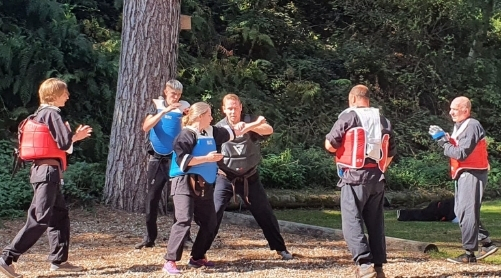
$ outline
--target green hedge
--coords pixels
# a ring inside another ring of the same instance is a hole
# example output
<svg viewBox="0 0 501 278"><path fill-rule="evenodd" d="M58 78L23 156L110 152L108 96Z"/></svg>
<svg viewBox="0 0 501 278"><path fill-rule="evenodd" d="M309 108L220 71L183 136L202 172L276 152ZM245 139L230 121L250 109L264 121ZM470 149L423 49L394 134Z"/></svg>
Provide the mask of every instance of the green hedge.
<svg viewBox="0 0 501 278"><path fill-rule="evenodd" d="M263 151L264 155L260 165L261 179L266 188L288 189L325 188L335 188L338 180L332 156L319 147L288 149L272 154L265 146ZM453 191L453 184L448 174L448 160L440 153L434 152L413 157L403 157L398 159L392 164L387 172L388 189L396 191L424 189L431 191L438 188ZM29 183L29 168L21 169L12 179L10 171L12 160L12 143L4 140L0 140L1 151L0 158L0 217L12 217L22 215L29 206L32 198L32 189ZM105 163L98 163L77 162L70 165L65 173L63 191L69 205L75 205L90 206L101 201L105 177ZM486 192L487 197L501 197L501 163L496 160L492 160L489 175L489 180Z"/></svg>
<svg viewBox="0 0 501 278"><path fill-rule="evenodd" d="M33 195L33 190L29 182L29 163L12 177L11 171L13 158L12 154L13 146L11 142L4 140L0 140L0 145L1 149L0 154L0 218L9 217L16 217L22 215L29 208ZM77 162L68 166L68 170L64 174L65 183L62 189L68 205L75 205L89 206L100 201L105 180L105 165L100 163L93 163Z"/></svg>

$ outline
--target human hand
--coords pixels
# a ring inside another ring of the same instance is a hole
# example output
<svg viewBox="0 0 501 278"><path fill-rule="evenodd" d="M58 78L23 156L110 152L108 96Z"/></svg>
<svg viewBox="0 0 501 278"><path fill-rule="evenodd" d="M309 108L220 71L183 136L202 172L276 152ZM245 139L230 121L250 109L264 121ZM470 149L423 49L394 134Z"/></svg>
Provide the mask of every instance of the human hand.
<svg viewBox="0 0 501 278"><path fill-rule="evenodd" d="M256 120L255 122L259 124L267 123L266 122L266 120L264 116L259 116Z"/></svg>
<svg viewBox="0 0 501 278"><path fill-rule="evenodd" d="M87 125L80 125L76 130L72 138L73 143L74 142L79 141L91 136L92 131L93 131L92 127L91 127Z"/></svg>
<svg viewBox="0 0 501 278"><path fill-rule="evenodd" d="M429 133L432 137L433 140L439 140L446 136L446 134L442 128L436 125L431 125L429 129Z"/></svg>
<svg viewBox="0 0 501 278"><path fill-rule="evenodd" d="M223 158L223 154L219 153L216 152L218 151L211 151L213 152L209 152L205 157L208 161L209 162L216 162L222 159Z"/></svg>
<svg viewBox="0 0 501 278"><path fill-rule="evenodd" d="M246 123L244 122L240 122L236 124L233 127L234 130L242 131L246 126Z"/></svg>
<svg viewBox="0 0 501 278"><path fill-rule="evenodd" d="M163 109L162 113L165 114L180 107L181 107L181 103L173 103L171 104L165 108Z"/></svg>
<svg viewBox="0 0 501 278"><path fill-rule="evenodd" d="M71 129L70 125L68 121L67 121L64 123L66 127L67 127L70 132L71 130Z"/></svg>

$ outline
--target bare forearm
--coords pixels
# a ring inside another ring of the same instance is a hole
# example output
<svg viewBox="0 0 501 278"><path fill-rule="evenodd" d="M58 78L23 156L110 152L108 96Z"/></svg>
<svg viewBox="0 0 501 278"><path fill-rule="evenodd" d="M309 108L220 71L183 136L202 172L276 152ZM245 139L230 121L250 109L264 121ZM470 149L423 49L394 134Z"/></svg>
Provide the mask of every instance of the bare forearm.
<svg viewBox="0 0 501 278"><path fill-rule="evenodd" d="M209 162L209 160L204 156L195 156L197 157L193 157L188 164L188 166L195 166L204 163Z"/></svg>
<svg viewBox="0 0 501 278"><path fill-rule="evenodd" d="M273 133L273 127L266 123L260 123L251 130L252 131L260 135L269 135Z"/></svg>
<svg viewBox="0 0 501 278"><path fill-rule="evenodd" d="M142 128L144 132L147 132L152 128L160 121L164 114L165 113L160 112L154 115L148 115L144 121L143 124Z"/></svg>
<svg viewBox="0 0 501 278"><path fill-rule="evenodd" d="M335 153L337 149L334 148L329 141L330 140L325 140L324 146L326 150L332 153Z"/></svg>
<svg viewBox="0 0 501 278"><path fill-rule="evenodd" d="M240 132L242 134L246 133L250 131L254 132L260 135L268 135L273 133L273 129L269 124L265 123L255 122L251 122L253 123L246 123L244 127ZM237 136L239 135L241 134L237 134ZM235 130L236 132L238 131L236 130Z"/></svg>

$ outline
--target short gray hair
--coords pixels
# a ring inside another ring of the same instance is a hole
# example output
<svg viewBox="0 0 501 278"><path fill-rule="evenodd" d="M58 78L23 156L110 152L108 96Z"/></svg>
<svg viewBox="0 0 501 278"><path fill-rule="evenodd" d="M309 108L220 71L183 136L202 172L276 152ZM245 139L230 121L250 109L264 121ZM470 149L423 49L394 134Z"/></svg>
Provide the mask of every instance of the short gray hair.
<svg viewBox="0 0 501 278"><path fill-rule="evenodd" d="M183 85L177 80L173 79L166 82L166 87L169 87L177 91L182 91L183 89Z"/></svg>

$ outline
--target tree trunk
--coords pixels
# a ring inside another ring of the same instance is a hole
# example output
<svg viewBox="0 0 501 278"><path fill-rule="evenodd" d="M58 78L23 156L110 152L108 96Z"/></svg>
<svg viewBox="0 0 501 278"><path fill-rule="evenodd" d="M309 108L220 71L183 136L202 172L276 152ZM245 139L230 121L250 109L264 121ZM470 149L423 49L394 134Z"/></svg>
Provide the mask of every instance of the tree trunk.
<svg viewBox="0 0 501 278"><path fill-rule="evenodd" d="M145 0L124 1L120 64L112 130L111 131L104 192L105 203L114 208L121 209L131 212L144 212L144 201L146 193L146 167L147 163L146 142L146 135L142 129L142 124L153 99L161 95L166 81L176 76L177 68L178 40L180 24L180 0L149 1Z"/></svg>
<svg viewBox="0 0 501 278"><path fill-rule="evenodd" d="M474 37L474 40L471 47L468 55L468 59L474 60L481 55L483 49L483 45L487 39L487 34L492 28L491 24L491 20L494 14L494 10L495 6L494 0L489 0L482 2L479 1L480 5L482 5L481 9L482 13L482 19L480 27Z"/></svg>

